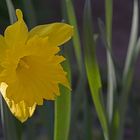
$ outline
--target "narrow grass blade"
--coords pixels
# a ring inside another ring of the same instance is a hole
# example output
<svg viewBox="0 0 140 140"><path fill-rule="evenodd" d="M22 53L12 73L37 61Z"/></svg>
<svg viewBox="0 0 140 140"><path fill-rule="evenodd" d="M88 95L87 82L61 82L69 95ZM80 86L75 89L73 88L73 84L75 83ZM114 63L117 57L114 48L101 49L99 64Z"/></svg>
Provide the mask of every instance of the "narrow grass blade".
<svg viewBox="0 0 140 140"><path fill-rule="evenodd" d="M130 67L131 63L133 63L132 61L135 54L134 53L136 45L138 34L138 22L139 18L138 20L139 15L138 10L138 1L136 0L134 0L134 5L133 16L132 23L131 32L128 48L127 54L124 70L124 76L125 78L127 74Z"/></svg>
<svg viewBox="0 0 140 140"><path fill-rule="evenodd" d="M99 27L101 38L105 47L107 52L108 68L108 88L107 103L108 119L109 119L110 127L112 126L113 116L113 115L114 109L113 111L114 105L114 95L116 92L117 86L117 82L115 68L114 58L113 57L112 50L109 45L107 41L107 38L104 25L102 21L99 18Z"/></svg>
<svg viewBox="0 0 140 140"><path fill-rule="evenodd" d="M139 37L137 42L134 54L135 54L134 57L133 61L135 62L140 52L140 37Z"/></svg>
<svg viewBox="0 0 140 140"><path fill-rule="evenodd" d="M91 111L91 107L88 100L88 97L85 93L84 95L84 99L85 97L84 104L84 140L87 140L85 139L90 140L94 140L93 131L92 119L91 114L92 114Z"/></svg>
<svg viewBox="0 0 140 140"><path fill-rule="evenodd" d="M107 63L108 71L107 69L108 75L108 86L107 90L108 88L107 95L107 108L109 123L111 127L111 125L113 116L114 100L114 92L116 87L114 86L116 86L115 83L115 74L112 63L111 57L109 52L107 50ZM113 7L113 1L111 0L105 0L105 11L106 27L106 37L108 46L111 50L112 38L112 23Z"/></svg>
<svg viewBox="0 0 140 140"><path fill-rule="evenodd" d="M84 95L86 90L85 89L86 85L85 87L87 81L86 80L85 72L84 68L84 64L82 62L82 57L81 46L79 34L77 23L77 21L73 5L72 0L62 0L62 7L63 11L62 11L64 19L67 19L68 23L74 26L74 34L72 42L73 40L74 49L76 57L77 62L78 64L78 68L80 72L78 76L79 78L77 83L76 90L74 92L73 97L72 112L74 112L72 116L71 121L72 126L70 130L70 133L71 139L75 139L75 138L77 134L77 121L78 115L81 110L83 102ZM73 56L70 53L69 58ZM71 53L70 50L69 52ZM89 130L84 130L87 131ZM86 123L85 121L84 123ZM86 119L85 120L86 122Z"/></svg>
<svg viewBox="0 0 140 140"><path fill-rule="evenodd" d="M133 77L134 67L135 62L137 58L136 59L136 54L138 57L136 50L139 50L139 39L137 42L138 33L138 29L139 13L138 0L134 0L133 15L131 31L130 40L128 48L128 50L125 65L123 74L122 85L121 97L120 104L119 112L120 114L120 122L118 132L118 137L117 139L121 140L123 139L124 125L125 119L125 115L127 107L129 94L130 89L131 89Z"/></svg>
<svg viewBox="0 0 140 140"><path fill-rule="evenodd" d="M88 80L92 95L93 103L94 101L95 106L100 122L103 129L103 133L104 133L105 140L109 140L109 136L108 125L107 118L106 116L104 107L102 103L100 91L101 87L101 82L99 70L95 52L96 51L96 47L95 43L93 39L93 30L92 26L93 26L92 22L91 9L90 4L90 0L86 0L84 11L83 31L84 37L84 47L85 63Z"/></svg>
<svg viewBox="0 0 140 140"><path fill-rule="evenodd" d="M15 13L15 10L13 4L11 0L6 0L6 2L8 9L10 21L11 25L12 24L17 20Z"/></svg>
<svg viewBox="0 0 140 140"><path fill-rule="evenodd" d="M106 31L107 41L110 45L111 44L112 36L112 22L113 8L113 0L105 0L105 13L106 27Z"/></svg>
<svg viewBox="0 0 140 140"><path fill-rule="evenodd" d="M117 81L115 67L116 69L115 64L114 58L112 52L112 51L108 44L105 32L105 28L103 23L99 18L98 24L99 22L99 27L101 38L106 49L109 59L108 61L109 61L111 69L110 74L112 83L111 87L113 88L112 90L112 94L108 94L108 116L110 124L110 139L114 139L114 138L116 135L116 131L118 128L119 123L118 123L118 97L116 93L117 93ZM117 98L116 100L113 99L116 98ZM116 105L115 102L116 101L117 101Z"/></svg>
<svg viewBox="0 0 140 140"><path fill-rule="evenodd" d="M68 16L68 20L70 24L74 26L74 30L73 43L76 57L78 65L79 71L82 73L80 74L84 73L82 71L82 66L83 66L82 62L82 58L81 47L79 34L78 29L76 17L74 9L72 2L72 0L64 0L65 5L66 7L66 11Z"/></svg>
<svg viewBox="0 0 140 140"><path fill-rule="evenodd" d="M59 98L58 96L55 102L55 112L54 116L55 114L54 135L54 140L68 140L69 134L70 123L71 109L71 93L69 89L65 89L67 88L61 86L60 90L61 94ZM71 77L69 64L68 62L68 58L66 62L64 62L64 66L63 64L65 71L69 72L68 73L68 77L70 82L70 75Z"/></svg>

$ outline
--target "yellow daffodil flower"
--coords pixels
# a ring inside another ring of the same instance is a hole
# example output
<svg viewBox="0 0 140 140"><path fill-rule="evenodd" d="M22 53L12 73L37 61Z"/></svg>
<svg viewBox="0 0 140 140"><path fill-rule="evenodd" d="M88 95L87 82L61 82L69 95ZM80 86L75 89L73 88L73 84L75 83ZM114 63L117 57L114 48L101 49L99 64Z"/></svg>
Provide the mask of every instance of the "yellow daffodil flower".
<svg viewBox="0 0 140 140"><path fill-rule="evenodd" d="M69 88L69 83L66 77L66 73L62 68L61 64L65 59L63 56L57 55L60 50L59 46L63 44L70 39L73 33L73 27L67 24L63 23L54 23L45 25L41 25L37 26L30 31L28 29L23 19L22 11L17 8L16 13L18 21L7 27L4 33L4 36L0 35L0 91L8 106L13 114L23 123L29 117L31 117L37 105L43 105L43 99L50 100L55 100L60 94L59 87L59 83Z"/></svg>

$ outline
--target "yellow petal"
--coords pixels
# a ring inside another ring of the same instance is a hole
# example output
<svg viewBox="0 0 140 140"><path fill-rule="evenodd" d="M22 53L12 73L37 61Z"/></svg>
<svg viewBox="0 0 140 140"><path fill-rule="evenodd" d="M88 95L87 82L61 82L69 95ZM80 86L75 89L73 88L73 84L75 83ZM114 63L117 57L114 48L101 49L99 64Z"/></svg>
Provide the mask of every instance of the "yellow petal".
<svg viewBox="0 0 140 140"><path fill-rule="evenodd" d="M28 36L28 29L23 19L22 11L19 9L16 10L17 20L18 18L17 22L16 22L13 24L7 27L4 34L5 40L8 46L10 47L17 46L18 44L18 47L22 45L19 45L20 44L25 44L26 41Z"/></svg>
<svg viewBox="0 0 140 140"><path fill-rule="evenodd" d="M13 83L9 83L8 86L6 93L6 97L15 101L15 103L17 103L23 100L25 101L28 106L29 107L30 107L35 103L39 105L42 105L43 103L43 99L51 100L55 100L57 95L58 97L60 94L58 85L61 84L69 88L69 83L66 77L66 74L63 69L59 62L62 62L64 59L64 57L60 56L55 56L51 58L53 59L47 60L47 58L36 56L28 56L23 58L22 59L22 64L19 64L18 68L17 69L15 80Z"/></svg>
<svg viewBox="0 0 140 140"><path fill-rule="evenodd" d="M4 37L1 35L0 36L0 73L1 71L1 62L3 61L5 53L7 47L5 43Z"/></svg>
<svg viewBox="0 0 140 140"><path fill-rule="evenodd" d="M7 98L6 95L6 90L8 86L7 84L3 83L1 83L0 88L1 94L2 92L3 97L5 100L10 110L14 116L22 122L26 121L28 118L32 116L35 110L36 106L36 105L35 103L32 107L28 107L24 101L18 102L20 103L15 103L14 101Z"/></svg>
<svg viewBox="0 0 140 140"><path fill-rule="evenodd" d="M40 56L44 56L48 59L49 57L54 55L57 54L60 50L60 48L55 46L56 47L52 46L50 48L50 44L48 40L48 37L42 38L36 35L33 36L33 37L28 40L26 46L27 44L26 51L26 55L31 55Z"/></svg>
<svg viewBox="0 0 140 140"><path fill-rule="evenodd" d="M3 36L1 34L0 36L0 84L2 81L2 77L1 76L4 69L4 66L3 68L2 64L5 58L6 50L7 47Z"/></svg>
<svg viewBox="0 0 140 140"><path fill-rule="evenodd" d="M3 81L8 85L6 92L6 97L14 101L14 103L19 103L20 101L24 101L28 107L32 107L35 103L39 105L43 105L43 99L51 100L55 100L56 96L60 95L58 85L61 84L65 85L65 86L69 87L69 84L66 77L66 74L63 69L60 63L64 61L66 59L62 56L56 55L56 54L60 49L59 47L55 46L50 47L48 44L48 38L41 38L37 36L35 36L30 39L26 42L26 47L24 47L25 51L24 51L26 55L23 57L17 57L21 59L18 59L13 54L13 57L9 57L5 62L5 70L2 74ZM14 66L14 63L10 60L14 60L17 59L18 63ZM16 48L15 51L18 54L20 54L17 50ZM9 53L8 56L11 54L8 50Z"/></svg>
<svg viewBox="0 0 140 140"><path fill-rule="evenodd" d="M4 60L2 59L6 56L3 55L5 55L5 51L7 47L3 36L1 34L0 37L0 62Z"/></svg>
<svg viewBox="0 0 140 140"><path fill-rule="evenodd" d="M52 45L59 46L63 44L69 40L73 34L73 26L67 25L69 24L61 23L53 23L51 24L41 25L37 26L34 28L29 32L29 36L32 37L35 35L38 35L42 37L47 37L48 35L49 41Z"/></svg>

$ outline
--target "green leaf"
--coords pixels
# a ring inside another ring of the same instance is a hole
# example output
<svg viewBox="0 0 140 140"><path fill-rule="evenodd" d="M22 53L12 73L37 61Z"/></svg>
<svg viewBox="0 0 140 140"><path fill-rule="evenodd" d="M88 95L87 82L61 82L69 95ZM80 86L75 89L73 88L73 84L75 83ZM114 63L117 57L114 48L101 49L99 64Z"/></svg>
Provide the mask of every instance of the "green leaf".
<svg viewBox="0 0 140 140"><path fill-rule="evenodd" d="M135 54L134 57L133 61L135 62L140 52L140 37L139 37L137 42L134 54Z"/></svg>
<svg viewBox="0 0 140 140"><path fill-rule="evenodd" d="M124 125L125 119L125 115L127 107L129 94L132 84L133 80L133 76L134 72L135 62L137 58L139 49L138 31L139 19L139 13L138 0L134 0L133 15L131 31L130 39L128 47L127 57L126 58L125 65L123 73L122 84L121 97L119 109L120 120L119 124L118 135L117 139L121 140L123 139Z"/></svg>
<svg viewBox="0 0 140 140"><path fill-rule="evenodd" d="M74 36L71 38L73 38L72 42L73 40L74 49L78 66L80 72L78 76L78 81L76 87L76 89L73 94L74 94L73 97L72 111L74 112L71 118L71 122L72 126L70 130L70 133L71 139L75 138L75 135L77 135L77 121L79 112L83 109L81 109L83 106L83 99L85 100L85 98L83 97L86 92L86 84L87 82L85 72L83 61L82 59L81 46L79 35L78 27L77 25L77 21L73 5L72 0L62 0L62 7L63 11L62 12L64 19L67 19L68 23L74 26ZM86 118L86 115L84 115L84 124L86 125L88 122ZM73 55L73 52L71 51L69 51L69 57L70 59ZM86 129L85 127L83 128L85 133L83 135L91 128ZM84 105L88 105L86 104L84 104ZM89 133L91 131L90 129Z"/></svg>
<svg viewBox="0 0 140 140"><path fill-rule="evenodd" d="M55 102L55 116L54 133L54 140L68 140L69 134L70 124L71 108L71 94L70 90L66 88L61 86L60 89L61 94L59 98L58 96ZM66 62L64 62L64 66L63 64L65 70L66 70L68 74L69 80L70 82L70 75L71 77L70 71L70 67L68 62L68 58Z"/></svg>
<svg viewBox="0 0 140 140"><path fill-rule="evenodd" d="M94 102L98 117L99 117L100 122L103 129L103 133L104 133L105 140L109 140L109 134L107 118L105 113L105 109L102 102L101 97L100 91L101 87L101 80L98 65L96 58L96 48L95 41L93 39L93 30L92 25L93 27L92 20L90 2L90 0L86 0L84 11L83 29L84 41L84 49L85 61L86 71L90 88L92 95L93 102Z"/></svg>
<svg viewBox="0 0 140 140"><path fill-rule="evenodd" d="M110 126L111 127L113 118L113 114L114 110L113 112L114 104L114 95L116 92L117 84L116 75L114 61L112 51L110 47L109 48L109 43L108 43L106 34L105 29L103 22L99 19L99 27L101 38L106 49L107 53L107 57L108 63L107 62L108 68L108 90L107 103L107 107L108 115Z"/></svg>
<svg viewBox="0 0 140 140"><path fill-rule="evenodd" d="M138 1L136 0L134 0L133 17L132 22L131 33L129 41L128 49L127 54L125 65L124 72L124 80L129 70L131 63L133 63L132 60L134 59L132 59L135 55L135 49L138 37L138 24L139 26L138 22L139 18L138 19L139 15L138 6Z"/></svg>
<svg viewBox="0 0 140 140"><path fill-rule="evenodd" d="M87 140L85 139L89 140L93 140L94 139L93 132L92 118L91 115L92 114L91 111L91 105L89 104L88 97L85 93L84 95L84 100L85 98L84 103L84 133L83 137L84 135L84 140Z"/></svg>
<svg viewBox="0 0 140 140"><path fill-rule="evenodd" d="M109 44L110 45L111 44L112 36L112 22L113 8L113 1L111 0L105 0L105 12L106 26L106 31L107 41Z"/></svg>
<svg viewBox="0 0 140 140"><path fill-rule="evenodd" d="M109 123L111 127L113 116L114 100L114 95L116 88L116 80L115 71L113 66L112 59L110 55L109 51L107 51L107 63L108 81L107 96L107 110L109 122ZM105 0L105 12L106 28L106 38L108 47L111 49L112 41L112 23L113 7L113 1L111 0Z"/></svg>
<svg viewBox="0 0 140 140"><path fill-rule="evenodd" d="M64 0L66 8L66 10L68 18L69 23L74 26L74 30L73 43L76 57L80 73L82 74L83 73L82 70L82 65L83 67L82 60L82 56L81 47L79 34L78 29L76 17L72 1L70 0Z"/></svg>

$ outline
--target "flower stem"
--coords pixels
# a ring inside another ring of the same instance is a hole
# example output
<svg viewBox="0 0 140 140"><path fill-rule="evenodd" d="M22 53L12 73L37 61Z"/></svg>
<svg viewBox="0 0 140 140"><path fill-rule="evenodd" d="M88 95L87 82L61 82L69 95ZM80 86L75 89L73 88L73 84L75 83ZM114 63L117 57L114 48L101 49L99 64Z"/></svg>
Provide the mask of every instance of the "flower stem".
<svg viewBox="0 0 140 140"><path fill-rule="evenodd" d="M55 115L54 132L54 140L68 140L69 134L70 124L71 108L71 93L69 89L65 89L67 88L61 86L60 88L60 92L61 94L59 98L58 96L55 102ZM69 82L70 80L70 69L68 61L68 58L66 63L65 61L64 64L64 69L68 72Z"/></svg>

